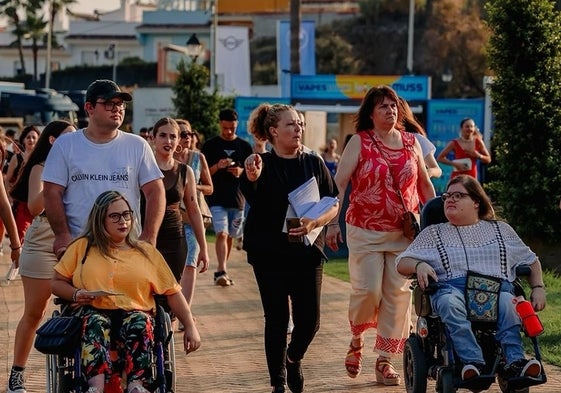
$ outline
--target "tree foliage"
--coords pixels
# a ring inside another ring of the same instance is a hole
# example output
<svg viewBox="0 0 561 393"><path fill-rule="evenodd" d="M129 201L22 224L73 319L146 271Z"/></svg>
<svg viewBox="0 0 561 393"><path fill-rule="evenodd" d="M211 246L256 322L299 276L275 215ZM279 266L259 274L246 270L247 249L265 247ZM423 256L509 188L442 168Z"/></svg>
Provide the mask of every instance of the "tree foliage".
<svg viewBox="0 0 561 393"><path fill-rule="evenodd" d="M193 128L203 135L207 139L219 133L218 120L219 111L228 107L233 107L233 97L224 97L218 94L216 90L212 92L207 92L207 88L209 79L209 70L202 65L192 62L188 64L181 60L177 68L178 72L178 76L175 83L172 88L175 95L173 102L177 112L177 117L189 120Z"/></svg>
<svg viewBox="0 0 561 393"><path fill-rule="evenodd" d="M481 14L481 7L473 1L459 0L441 0L432 4L426 11L424 20L426 24L421 41L418 46L422 48L417 54L418 67L415 67L419 73L433 75L433 91L436 96L461 97L480 97L484 95L483 76L489 73L484 50L489 38L489 31L484 24ZM443 83L441 76L446 72L450 72L453 77L450 82Z"/></svg>
<svg viewBox="0 0 561 393"><path fill-rule="evenodd" d="M492 88L493 112L495 117L493 142L495 163L490 169L492 181L490 185L491 192L502 207L504 217L512 224L523 237L548 241L557 241L561 230L561 223L558 205L561 186L561 90L559 86L561 79L561 17L550 0L521 1L517 0L496 0L487 4L486 9L492 34L489 47L489 62L496 75Z"/></svg>
<svg viewBox="0 0 561 393"><path fill-rule="evenodd" d="M485 47L488 41L489 31L484 24L483 0L415 0L413 74L432 76L433 97L480 97L484 95L483 78L489 72L486 60ZM352 18L339 20L316 26L316 56L317 72L329 74L392 75L407 73L407 48L409 28L409 0L360 0L360 14ZM276 83L276 37L257 37L251 42L252 66L252 81L255 85ZM453 76L452 83L445 83L441 80L444 71L449 69Z"/></svg>

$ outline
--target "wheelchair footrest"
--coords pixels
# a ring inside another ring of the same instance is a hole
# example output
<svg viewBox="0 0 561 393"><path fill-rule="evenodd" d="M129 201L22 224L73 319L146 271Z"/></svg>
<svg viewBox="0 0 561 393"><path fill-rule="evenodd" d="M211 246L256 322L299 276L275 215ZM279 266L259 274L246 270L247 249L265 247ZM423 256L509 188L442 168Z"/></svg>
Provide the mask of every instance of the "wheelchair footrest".
<svg viewBox="0 0 561 393"><path fill-rule="evenodd" d="M509 391L510 390L517 390L532 386L543 384L547 382L547 377L543 371L542 374L537 377L520 377L512 378L507 381Z"/></svg>
<svg viewBox="0 0 561 393"><path fill-rule="evenodd" d="M483 374L483 375L478 376L465 381L460 380L458 388L467 389L474 391L483 390L488 390L495 381L495 375L487 375Z"/></svg>

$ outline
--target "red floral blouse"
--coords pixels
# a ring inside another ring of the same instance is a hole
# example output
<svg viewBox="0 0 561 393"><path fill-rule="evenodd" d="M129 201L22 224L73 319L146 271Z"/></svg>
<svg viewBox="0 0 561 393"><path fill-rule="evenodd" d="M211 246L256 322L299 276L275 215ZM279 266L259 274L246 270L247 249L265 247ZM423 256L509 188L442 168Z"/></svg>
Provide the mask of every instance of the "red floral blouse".
<svg viewBox="0 0 561 393"><path fill-rule="evenodd" d="M405 211L394 186L394 177L398 183L408 211L419 213L419 199L417 191L418 157L414 150L415 138L414 134L406 132L400 132L404 147L399 149L393 149L384 145L372 130L358 132L361 139L361 149L357 166L351 178L351 190L349 207L346 214L346 223L365 229L386 232L392 232L402 230L402 216ZM391 168L391 173L388 167L388 162ZM376 140L376 145L372 138Z"/></svg>

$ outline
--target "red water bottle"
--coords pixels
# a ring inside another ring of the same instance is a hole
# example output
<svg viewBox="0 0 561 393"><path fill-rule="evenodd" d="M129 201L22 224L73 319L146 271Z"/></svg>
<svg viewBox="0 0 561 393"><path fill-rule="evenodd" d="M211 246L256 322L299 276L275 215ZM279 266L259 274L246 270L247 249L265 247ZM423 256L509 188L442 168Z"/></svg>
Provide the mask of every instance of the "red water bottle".
<svg viewBox="0 0 561 393"><path fill-rule="evenodd" d="M544 329L542 324L539 318L535 312L530 302L520 297L512 300L516 305L516 309L521 319L524 330L527 336L531 337L535 337L543 333Z"/></svg>

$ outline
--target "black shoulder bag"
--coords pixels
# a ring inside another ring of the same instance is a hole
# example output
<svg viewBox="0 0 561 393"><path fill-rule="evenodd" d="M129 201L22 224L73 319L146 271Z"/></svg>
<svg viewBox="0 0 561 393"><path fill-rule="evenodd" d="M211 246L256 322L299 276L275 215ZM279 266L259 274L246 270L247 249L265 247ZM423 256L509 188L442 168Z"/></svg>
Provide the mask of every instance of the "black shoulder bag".
<svg viewBox="0 0 561 393"><path fill-rule="evenodd" d="M59 314L52 317L45 322L36 332L36 337L34 343L35 349L44 354L62 355L69 356L73 354L80 341L82 328L82 318L75 315L61 315ZM82 259L81 264L83 265L87 257L90 247L90 243L88 242L85 253Z"/></svg>

